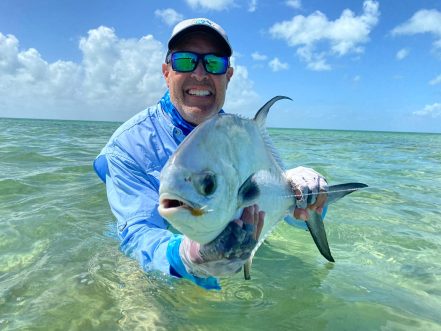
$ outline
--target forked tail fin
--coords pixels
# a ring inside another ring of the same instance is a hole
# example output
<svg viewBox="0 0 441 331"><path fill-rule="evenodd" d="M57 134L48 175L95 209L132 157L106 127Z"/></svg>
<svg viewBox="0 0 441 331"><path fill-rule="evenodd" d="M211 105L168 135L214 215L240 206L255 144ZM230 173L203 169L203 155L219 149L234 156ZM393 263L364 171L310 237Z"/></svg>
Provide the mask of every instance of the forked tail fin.
<svg viewBox="0 0 441 331"><path fill-rule="evenodd" d="M326 234L323 220L321 215L318 214L314 211L310 212L310 217L308 221L306 220L307 226L316 245L320 252L327 260L331 262L335 262L335 261L331 254ZM369 187L368 185L361 183L345 183L347 184L342 184L330 186L328 192L328 197L327 204L333 203L337 201L343 197L361 188Z"/></svg>
<svg viewBox="0 0 441 331"><path fill-rule="evenodd" d="M333 185L328 188L328 196L327 203L330 204L335 202L347 195L360 189L368 187L368 185L361 183L346 183L344 184Z"/></svg>

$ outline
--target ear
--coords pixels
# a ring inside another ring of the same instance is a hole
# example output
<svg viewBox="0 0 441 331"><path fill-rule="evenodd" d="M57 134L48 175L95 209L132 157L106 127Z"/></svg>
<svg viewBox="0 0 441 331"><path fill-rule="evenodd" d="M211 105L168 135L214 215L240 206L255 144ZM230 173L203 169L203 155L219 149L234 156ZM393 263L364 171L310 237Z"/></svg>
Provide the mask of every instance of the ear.
<svg viewBox="0 0 441 331"><path fill-rule="evenodd" d="M169 83L168 80L170 73L170 66L168 64L164 63L162 65L162 72L166 82L167 86L168 87L169 87Z"/></svg>
<svg viewBox="0 0 441 331"><path fill-rule="evenodd" d="M226 83L226 88L228 88L228 85L234 73L234 71L233 67L229 67L227 70L226 75L227 82Z"/></svg>
<svg viewBox="0 0 441 331"><path fill-rule="evenodd" d="M230 81L230 80L232 77L234 73L234 71L233 67L229 67L227 70L226 76L228 81Z"/></svg>

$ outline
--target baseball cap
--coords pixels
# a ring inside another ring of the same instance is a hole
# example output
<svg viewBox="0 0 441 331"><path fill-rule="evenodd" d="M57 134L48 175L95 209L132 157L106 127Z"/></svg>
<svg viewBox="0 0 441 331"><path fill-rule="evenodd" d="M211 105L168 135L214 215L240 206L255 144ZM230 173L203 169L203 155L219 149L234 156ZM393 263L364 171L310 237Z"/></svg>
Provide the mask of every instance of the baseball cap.
<svg viewBox="0 0 441 331"><path fill-rule="evenodd" d="M221 26L214 22L206 18L193 18L182 21L175 26L173 30L170 38L168 44L168 49L170 50L174 48L179 40L185 35L191 32L200 31L204 31L212 34L218 38L223 45L223 48L227 51L226 55L230 57L232 54L232 49L225 31Z"/></svg>

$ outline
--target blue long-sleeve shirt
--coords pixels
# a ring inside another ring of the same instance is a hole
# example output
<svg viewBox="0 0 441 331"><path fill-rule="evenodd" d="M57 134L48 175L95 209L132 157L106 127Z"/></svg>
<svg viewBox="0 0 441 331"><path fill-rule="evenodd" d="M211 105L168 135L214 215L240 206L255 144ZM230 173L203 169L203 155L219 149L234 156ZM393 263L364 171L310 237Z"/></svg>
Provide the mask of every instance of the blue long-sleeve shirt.
<svg viewBox="0 0 441 331"><path fill-rule="evenodd" d="M214 279L207 279L208 284L204 285L204 281L187 274L180 260L178 251L180 239L169 230L170 224L159 215L157 208L159 199L159 178L160 172L168 159L185 137L183 130L174 118L165 112L159 103L137 114L119 127L112 136L94 162L94 168L99 177L106 183L108 201L113 213L117 219L118 235L121 241L120 247L125 254L136 259L145 271L158 270L165 273L187 278L202 286L210 288L218 288Z"/></svg>
<svg viewBox="0 0 441 331"><path fill-rule="evenodd" d="M164 273L186 278L205 288L212 289L220 289L217 279L213 277L201 278L188 274L179 256L179 247L182 236L173 234L167 221L160 216L157 209L159 202L159 175L166 162L192 128L190 124L185 122L175 109L173 114L165 107L161 107L161 103L165 100L170 104L168 91L161 102L137 114L119 127L94 161L94 168L99 177L106 183L108 201L113 213L117 219L118 235L121 241L120 248L127 255L136 259L145 271L158 270ZM301 225L305 222L295 222Z"/></svg>

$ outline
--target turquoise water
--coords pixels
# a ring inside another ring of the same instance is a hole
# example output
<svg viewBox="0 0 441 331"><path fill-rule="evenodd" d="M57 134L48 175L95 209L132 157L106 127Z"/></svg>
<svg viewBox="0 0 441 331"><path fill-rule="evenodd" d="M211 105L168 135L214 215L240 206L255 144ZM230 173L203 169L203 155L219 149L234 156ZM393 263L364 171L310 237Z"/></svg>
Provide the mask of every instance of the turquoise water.
<svg viewBox="0 0 441 331"><path fill-rule="evenodd" d="M113 217L107 203L104 186L93 173L91 162L118 124L113 123L0 119L0 330L441 330L441 135L398 133L272 129L270 133L288 167L303 165L313 167L325 175L331 183L358 181L369 184L370 188L347 197L330 208L327 217L328 238L336 263L329 263L321 257L308 233L282 223L257 253L254 261L251 281L245 281L240 274L222 281L223 291L205 291L183 280L173 280L163 275L142 273L136 262L119 253Z"/></svg>

